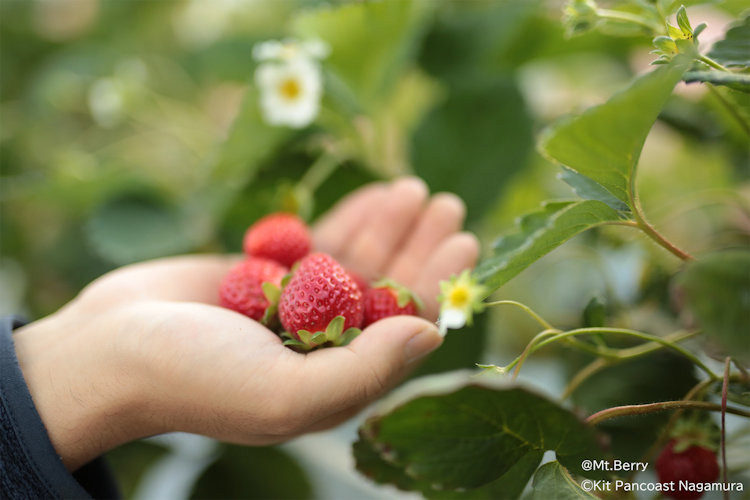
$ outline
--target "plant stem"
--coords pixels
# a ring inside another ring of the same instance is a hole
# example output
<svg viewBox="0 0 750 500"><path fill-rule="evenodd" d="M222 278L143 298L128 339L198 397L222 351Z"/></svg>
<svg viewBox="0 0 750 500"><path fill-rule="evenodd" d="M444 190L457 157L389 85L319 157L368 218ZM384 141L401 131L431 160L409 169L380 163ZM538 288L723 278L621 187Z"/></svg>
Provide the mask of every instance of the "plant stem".
<svg viewBox="0 0 750 500"><path fill-rule="evenodd" d="M656 343L660 345L671 349L683 355L703 370L714 380L721 378L717 375L692 353L670 340L656 336L633 330L613 328L605 328L582 328L560 333L551 338L540 342L535 347L532 352L548 344L571 336L600 333L609 334L616 334L634 337ZM631 351L625 355L625 358L632 358L650 352L650 350L641 346L637 346L639 351ZM616 355L613 352L612 357L623 359L622 354Z"/></svg>
<svg viewBox="0 0 750 500"><path fill-rule="evenodd" d="M310 193L314 193L317 189L336 169L342 163L343 159L340 155L329 151L324 153L312 164L298 183L298 186L305 188Z"/></svg>
<svg viewBox="0 0 750 500"><path fill-rule="evenodd" d="M644 218L640 208L637 204L634 203L634 215L636 219L637 226L645 233L649 236L658 244L679 258L684 261L690 261L695 259L691 255L674 245L663 236L649 223Z"/></svg>
<svg viewBox="0 0 750 500"><path fill-rule="evenodd" d="M728 387L731 361L731 357L726 357L725 362L724 373L722 385L721 414L721 438L720 445L722 462L723 480L724 484L728 484L728 478L726 458L726 421ZM724 496L725 500L728 500L728 490L724 490Z"/></svg>
<svg viewBox="0 0 750 500"><path fill-rule="evenodd" d="M560 330L553 329L549 330L545 330L536 335L527 345L522 353L512 364L517 364L512 377L512 381L518 377L521 368L527 356L537 349L536 345L543 338L559 334ZM510 369L509 365L506 369Z"/></svg>
<svg viewBox="0 0 750 500"><path fill-rule="evenodd" d="M727 101L725 97L718 90L714 85L708 82L704 82L706 86L712 94L722 105L726 110L738 123L745 132L746 134L750 135L750 125L731 103Z"/></svg>
<svg viewBox="0 0 750 500"><path fill-rule="evenodd" d="M612 20L636 24L646 28L653 32L660 33L661 31L661 27L650 22L646 19L642 17L632 13L607 9L597 9L596 12L599 17Z"/></svg>
<svg viewBox="0 0 750 500"><path fill-rule="evenodd" d="M730 70L707 56L700 54L697 57L698 60L718 70L726 72L730 72Z"/></svg>
<svg viewBox="0 0 750 500"><path fill-rule="evenodd" d="M570 380L560 398L563 401L570 397L575 390L581 385L581 383L591 376L608 366L613 361L603 358L597 358L582 369Z"/></svg>
<svg viewBox="0 0 750 500"><path fill-rule="evenodd" d="M486 306L505 305L512 305L517 307L521 309L525 312L541 325L541 326L547 330L554 330L554 327L550 323L545 320L538 314L530 308L524 304L516 301L510 300L500 300L498 301L490 302L485 304Z"/></svg>
<svg viewBox="0 0 750 500"><path fill-rule="evenodd" d="M649 341L649 343L629 348L619 350L603 348L596 348L595 354L608 357L617 360L631 359L648 353L663 347L669 348L683 355L707 373L712 380L721 379L693 354L675 343L693 336L699 332L680 333L664 338L632 330L601 327L603 328L582 328L564 332L556 329L543 331L531 340L521 355L502 369L507 371L516 366L514 379L521 367L516 365L523 362L528 355L547 345L557 341L580 335L600 333L626 335Z"/></svg>
<svg viewBox="0 0 750 500"><path fill-rule="evenodd" d="M684 410L676 410L672 415L660 433L658 438L648 449L644 454L641 461L646 463L651 462L657 451L661 449L670 437L670 432L675 425L682 414ZM683 400L688 401L693 400L701 396L703 392L717 381L709 379L700 382L691 388L683 398ZM629 476L630 481L634 477L635 472Z"/></svg>
<svg viewBox="0 0 750 500"><path fill-rule="evenodd" d="M654 342L650 342L630 348L620 349L612 349L604 347L586 349L602 357L593 361L578 372L570 381L566 387L561 397L563 401L572 395L582 382L599 371L611 365L644 355L662 348L663 346ZM679 333L668 336L664 339L672 342L678 342L698 334L698 332L689 332L685 334Z"/></svg>
<svg viewBox="0 0 750 500"><path fill-rule="evenodd" d="M671 401L661 402L639 405L629 405L609 408L596 413L590 416L586 419L586 423L592 425L596 425L604 421L621 416L640 415L664 411L682 409L691 409L722 412L722 405L718 404L701 401L682 401ZM727 407L726 412L745 417L750 418L750 412L732 407Z"/></svg>

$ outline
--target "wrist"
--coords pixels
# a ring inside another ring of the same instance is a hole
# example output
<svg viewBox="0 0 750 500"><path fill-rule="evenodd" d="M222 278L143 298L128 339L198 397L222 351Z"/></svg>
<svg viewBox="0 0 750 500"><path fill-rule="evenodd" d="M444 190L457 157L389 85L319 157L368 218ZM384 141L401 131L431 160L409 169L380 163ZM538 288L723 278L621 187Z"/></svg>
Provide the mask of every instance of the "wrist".
<svg viewBox="0 0 750 500"><path fill-rule="evenodd" d="M110 449L149 432L139 424L139 385L132 375L127 349L115 343L113 332L95 315L80 319L78 315L60 312L20 328L13 334L18 362L38 413L47 430L50 441L68 469L74 470Z"/></svg>

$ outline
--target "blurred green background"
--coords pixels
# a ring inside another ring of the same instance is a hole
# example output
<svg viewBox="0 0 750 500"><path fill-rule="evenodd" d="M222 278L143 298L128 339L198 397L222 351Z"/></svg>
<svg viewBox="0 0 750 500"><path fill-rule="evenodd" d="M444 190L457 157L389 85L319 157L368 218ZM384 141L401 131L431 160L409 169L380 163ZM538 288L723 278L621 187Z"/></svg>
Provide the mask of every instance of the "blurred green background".
<svg viewBox="0 0 750 500"><path fill-rule="evenodd" d="M571 196L569 189L555 178L557 170L535 151L536 136L553 119L603 101L649 65L650 36L617 37L595 32L567 40L561 22L562 2L539 0L324 2L296 0L131 1L119 0L1 0L0 13L0 310L39 318L61 307L92 279L120 265L155 257L190 252L237 252L246 227L261 214L284 208L298 209L311 220L352 189L367 182L407 174L421 175L434 191L449 190L463 197L468 207L468 227L487 245L543 199ZM676 242L696 253L747 244L750 225L747 209L748 138L703 86L681 84L649 137L639 169L644 208L656 224ZM666 332L674 325L665 280L678 263L634 234L606 229L580 236L548 256L499 291L499 297L524 301L558 325L577 325L583 309L594 294L607 303L607 314L630 326ZM145 495L172 460L183 473L184 493L198 497L283 498L321 497L342 491L363 498L394 494L368 486L342 463L343 477L328 471L343 490L332 490L305 461L305 450L319 443L347 444L353 427L284 449L248 449L180 439L135 443L110 454L126 495ZM321 112L311 126L299 130L266 125L259 114L252 53L257 42L288 37L324 39L332 51L321 63L325 77ZM420 374L473 366L473 362L509 360L537 330L516 312L495 309L472 328L453 336L420 370ZM729 0L689 8L692 21L709 23L702 40L718 39L746 4ZM336 170L315 187L299 182L319 158L335 158Z"/></svg>

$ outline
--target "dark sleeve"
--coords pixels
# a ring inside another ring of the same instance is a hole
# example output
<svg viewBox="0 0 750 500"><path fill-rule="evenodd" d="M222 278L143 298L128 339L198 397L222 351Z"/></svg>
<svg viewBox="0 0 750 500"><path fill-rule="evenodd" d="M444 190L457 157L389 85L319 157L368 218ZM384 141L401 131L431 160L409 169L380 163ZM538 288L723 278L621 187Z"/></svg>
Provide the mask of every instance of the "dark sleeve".
<svg viewBox="0 0 750 500"><path fill-rule="evenodd" d="M21 319L3 316L0 320L0 498L12 500L31 499L86 498L119 498L120 496L112 475L103 459L99 458L82 467L72 474L68 472L49 439L46 429L35 407L17 360L12 334L13 329L24 324Z"/></svg>

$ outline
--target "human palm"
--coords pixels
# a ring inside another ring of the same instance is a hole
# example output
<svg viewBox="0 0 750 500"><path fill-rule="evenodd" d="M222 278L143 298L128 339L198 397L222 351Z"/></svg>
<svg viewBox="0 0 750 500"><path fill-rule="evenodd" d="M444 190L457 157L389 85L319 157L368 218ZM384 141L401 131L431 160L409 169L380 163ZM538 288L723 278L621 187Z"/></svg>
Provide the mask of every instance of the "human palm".
<svg viewBox="0 0 750 500"><path fill-rule="evenodd" d="M392 184L372 184L350 194L321 219L313 229L316 249L330 253L347 267L370 279L386 275L413 289L424 301L423 318L399 316L374 323L348 346L300 354L285 347L274 333L251 319L217 305L219 283L239 256L200 255L161 259L122 268L98 279L57 314L28 326L16 335L18 356L34 398L54 444L71 470L105 450L138 437L176 430L194 432L237 443L256 445L275 443L305 432L331 427L349 417L404 377L418 359L442 342L436 330L438 282L474 264L479 247L473 235L459 232L464 216L463 204L453 195L439 194L430 198L422 181L404 178ZM70 432L70 427L54 425L60 418L60 391L45 385L43 372L51 364L67 372L73 398L90 402L90 408L104 408L104 422L81 410L80 432ZM40 354L46 344L59 342L61 331L72 331L56 357Z"/></svg>

